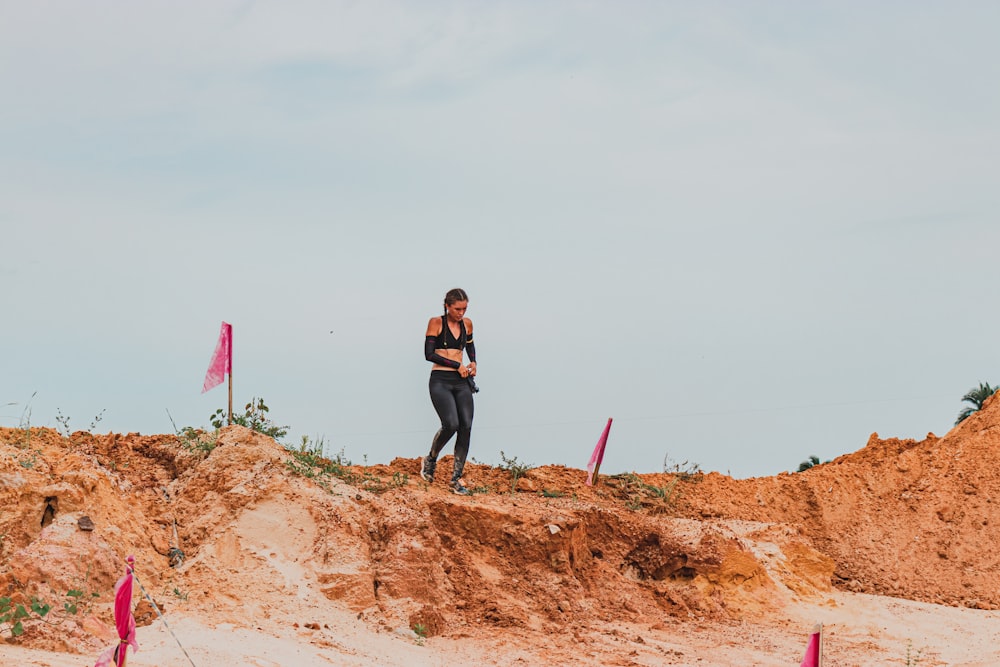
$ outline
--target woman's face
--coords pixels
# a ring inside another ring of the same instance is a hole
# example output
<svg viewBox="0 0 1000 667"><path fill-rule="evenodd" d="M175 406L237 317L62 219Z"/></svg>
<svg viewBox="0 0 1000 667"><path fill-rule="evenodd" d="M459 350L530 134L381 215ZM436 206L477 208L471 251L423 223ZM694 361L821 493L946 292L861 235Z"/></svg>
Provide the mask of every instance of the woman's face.
<svg viewBox="0 0 1000 667"><path fill-rule="evenodd" d="M468 301L457 301L451 304L446 304L447 314L450 320L457 322L463 319L468 305Z"/></svg>

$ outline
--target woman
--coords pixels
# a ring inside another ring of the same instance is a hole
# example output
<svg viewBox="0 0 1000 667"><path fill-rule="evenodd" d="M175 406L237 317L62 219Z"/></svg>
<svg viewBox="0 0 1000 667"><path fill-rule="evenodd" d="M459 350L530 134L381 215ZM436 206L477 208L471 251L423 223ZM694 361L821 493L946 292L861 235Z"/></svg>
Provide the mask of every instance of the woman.
<svg viewBox="0 0 1000 667"><path fill-rule="evenodd" d="M464 316L468 305L468 297L464 290L456 288L447 292L444 301L444 314L439 317L432 317L427 326L425 342L425 359L433 363L429 384L430 397L442 424L435 435L428 455L421 461L421 477L428 482L433 482L438 456L451 437L457 433L454 451L454 467L451 482L452 492L468 496L470 492L460 481L469 449L474 409L473 390L470 379L476 375L476 361L472 321ZM469 365L463 365L463 349L468 353Z"/></svg>

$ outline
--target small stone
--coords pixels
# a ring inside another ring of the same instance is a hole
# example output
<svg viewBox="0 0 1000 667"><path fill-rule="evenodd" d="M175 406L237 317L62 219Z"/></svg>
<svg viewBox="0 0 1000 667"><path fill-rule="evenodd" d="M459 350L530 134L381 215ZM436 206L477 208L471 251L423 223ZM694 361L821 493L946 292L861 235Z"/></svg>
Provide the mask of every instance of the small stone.
<svg viewBox="0 0 1000 667"><path fill-rule="evenodd" d="M78 526L80 530L85 531L92 531L95 529L95 525L89 516L82 516L78 521Z"/></svg>
<svg viewBox="0 0 1000 667"><path fill-rule="evenodd" d="M185 557L183 551L175 547L168 548L167 556L170 567L177 567L181 565Z"/></svg>

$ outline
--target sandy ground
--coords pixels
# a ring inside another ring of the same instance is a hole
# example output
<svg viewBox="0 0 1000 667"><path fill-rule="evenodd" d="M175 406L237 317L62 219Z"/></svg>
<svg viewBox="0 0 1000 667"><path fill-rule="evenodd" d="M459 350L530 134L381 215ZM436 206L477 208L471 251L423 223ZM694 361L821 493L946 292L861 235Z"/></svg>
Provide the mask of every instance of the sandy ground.
<svg viewBox="0 0 1000 667"><path fill-rule="evenodd" d="M813 625L823 624L825 667L858 665L1000 666L1000 537L991 530L1000 475L988 462L1000 445L1000 401L991 399L981 411L945 436L918 441L872 438L863 449L803 473L738 481L716 473L681 476L665 473L609 477L596 487L582 485L583 471L553 465L533 469L512 483L510 470L468 465L466 483L478 493L463 499L448 492L444 479L429 485L417 476L418 459L399 459L386 466L332 467L329 461L308 460L257 433L234 426L212 436L211 448L170 435L59 433L49 430L0 429L0 587L3 595L54 599L82 584L97 600L84 614L54 628L35 623L20 637L0 640L0 666L88 667L114 638L109 594L128 554L136 555L137 573L164 612L162 619L136 591L139 651L127 660L132 667L520 665L799 665ZM182 562L170 561L172 547L183 547Z"/></svg>
<svg viewBox="0 0 1000 667"><path fill-rule="evenodd" d="M494 641L480 637L419 639L404 627L397 630L375 628L347 613L320 615L320 609L300 610L302 616L320 624L319 631L300 626L278 634L271 628L241 628L228 623L214 625L179 611L168 620L173 636L159 620L139 630L140 651L129 655L128 664L137 667L225 666L230 667L306 667L351 666L430 667L462 665L516 666L525 665L797 665L805 648L810 618L824 624L826 666L873 665L938 665L985 667L1000 664L1000 612L956 608L878 596L834 592L822 603L793 605L779 627L772 623L744 623L721 625L709 622L667 622L659 629L625 623L590 632L580 641L554 638L551 646L518 642L505 635ZM37 667L81 667L93 665L96 655L73 655L6 645L0 647L3 664Z"/></svg>

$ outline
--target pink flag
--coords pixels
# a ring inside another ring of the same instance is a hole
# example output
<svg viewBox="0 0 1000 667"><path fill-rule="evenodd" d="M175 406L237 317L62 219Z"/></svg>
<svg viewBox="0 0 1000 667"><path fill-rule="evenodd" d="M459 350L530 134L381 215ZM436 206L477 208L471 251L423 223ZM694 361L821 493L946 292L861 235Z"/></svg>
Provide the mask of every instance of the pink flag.
<svg viewBox="0 0 1000 667"><path fill-rule="evenodd" d="M602 462L609 433L613 418L609 418L606 426L594 450L587 466L588 474L586 482L587 486L592 486L596 480L599 469Z"/></svg>
<svg viewBox="0 0 1000 667"><path fill-rule="evenodd" d="M809 636L810 637L803 660L802 661L800 667L820 667L820 659L821 627Z"/></svg>
<svg viewBox="0 0 1000 667"><path fill-rule="evenodd" d="M113 663L116 667L125 667L127 647L131 646L134 652L138 650L138 644L136 640L136 624L131 608L131 602L133 587L134 556L130 555L127 560L126 574L117 582L114 592L114 615L119 638L119 643L115 646L110 647L102 653L94 667L107 667Z"/></svg>
<svg viewBox="0 0 1000 667"><path fill-rule="evenodd" d="M231 374L232 368L232 325L222 322L219 339L204 381L202 394L217 386L223 382L227 373Z"/></svg>

